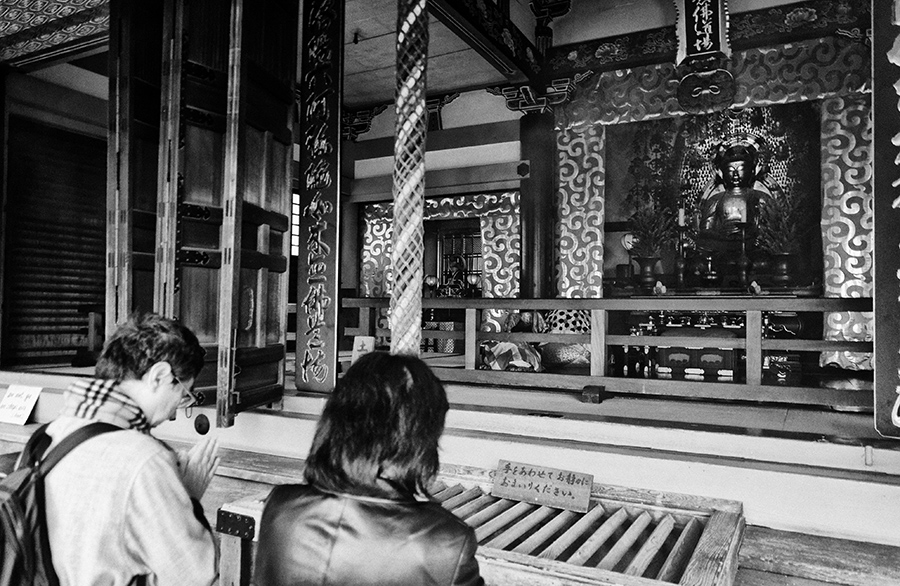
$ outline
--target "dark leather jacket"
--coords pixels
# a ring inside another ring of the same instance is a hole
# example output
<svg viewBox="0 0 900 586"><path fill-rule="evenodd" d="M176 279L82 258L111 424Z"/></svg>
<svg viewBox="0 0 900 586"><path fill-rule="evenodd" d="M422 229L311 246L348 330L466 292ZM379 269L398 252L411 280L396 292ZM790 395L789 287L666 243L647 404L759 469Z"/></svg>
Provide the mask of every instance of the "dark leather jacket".
<svg viewBox="0 0 900 586"><path fill-rule="evenodd" d="M340 585L345 586L420 586L483 585L475 555L477 545L473 529L436 503L327 493L309 485L284 485L275 488L267 499L260 526L254 582L258 586Z"/></svg>

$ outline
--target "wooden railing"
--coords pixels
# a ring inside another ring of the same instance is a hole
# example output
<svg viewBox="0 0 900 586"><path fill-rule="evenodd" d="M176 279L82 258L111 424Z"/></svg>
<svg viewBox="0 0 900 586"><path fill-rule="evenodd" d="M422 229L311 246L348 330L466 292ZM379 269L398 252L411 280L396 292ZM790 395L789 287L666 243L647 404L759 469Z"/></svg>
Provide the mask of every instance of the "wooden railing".
<svg viewBox="0 0 900 586"><path fill-rule="evenodd" d="M775 312L821 313L836 312L872 312L872 299L803 298L760 295L751 297L719 297L610 299L423 299L423 308L455 310L464 314L464 329L460 331L422 330L423 339L453 339L462 341L463 351L454 364L447 360L431 362L441 380L453 382L582 391L587 387L599 387L614 393L813 405L862 410L873 409L872 392L844 388L763 384L763 360L766 353L772 351L815 352L873 352L873 342L830 341L821 339L769 339L764 336L763 316ZM609 347L629 345L644 347L695 347L736 349L743 353L745 380L736 382L708 382L651 378L630 378L611 376L606 372ZM487 340L505 340L521 342L552 342L590 345L590 374L512 372L479 369L479 342ZM735 312L744 314L744 338L669 336L646 335L638 337L608 333L611 312ZM585 310L591 314L590 334L551 334L482 332L480 327L482 310L544 311L554 309ZM380 298L342 299L342 311L357 309L359 313L358 327L345 329L344 336L368 335L388 338L391 331L377 326L377 312L389 307L389 300Z"/></svg>

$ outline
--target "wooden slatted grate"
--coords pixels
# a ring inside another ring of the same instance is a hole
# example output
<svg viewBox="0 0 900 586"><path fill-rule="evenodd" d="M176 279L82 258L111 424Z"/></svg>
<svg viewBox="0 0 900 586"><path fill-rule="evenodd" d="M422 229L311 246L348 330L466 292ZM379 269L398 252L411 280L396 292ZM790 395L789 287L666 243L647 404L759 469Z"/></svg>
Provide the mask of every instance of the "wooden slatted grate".
<svg viewBox="0 0 900 586"><path fill-rule="evenodd" d="M548 560L579 567L572 572L583 578L594 577L607 584L620 583L608 580L609 572L636 577L621 584L658 584L663 583L732 585L736 565L734 561L743 527L743 517L738 513L716 510L704 512L593 497L588 512L580 513L491 496L488 487L448 483L442 480L433 487L433 495L442 505L475 529L480 554L492 549L511 553L501 561L529 564L529 559Z"/></svg>
<svg viewBox="0 0 900 586"><path fill-rule="evenodd" d="M493 470L444 464L438 479L430 491L436 500L475 529L479 546L476 554L481 575L489 586L660 586L676 583L682 586L734 586L744 525L741 503L735 501L593 483L588 511L580 513L491 496ZM220 582L240 584L248 569L235 560L249 559L267 492L224 505L219 511L217 527L223 550Z"/></svg>

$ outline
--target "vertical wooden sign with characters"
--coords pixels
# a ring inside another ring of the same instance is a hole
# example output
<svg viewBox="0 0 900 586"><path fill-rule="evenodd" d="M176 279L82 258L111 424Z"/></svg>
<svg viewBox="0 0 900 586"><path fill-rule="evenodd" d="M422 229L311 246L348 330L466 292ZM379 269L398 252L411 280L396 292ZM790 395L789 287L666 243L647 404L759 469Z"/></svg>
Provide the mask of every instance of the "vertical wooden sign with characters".
<svg viewBox="0 0 900 586"><path fill-rule="evenodd" d="M725 0L676 0L678 41L679 41L676 65L687 59L699 59L717 54L730 55L730 51L728 35L728 14Z"/></svg>
<svg viewBox="0 0 900 586"><path fill-rule="evenodd" d="M695 114L715 111L731 106L736 92L736 84L732 73L727 70L728 58L731 53L728 34L729 20L726 0L675 0L677 12L676 29L678 44L676 63L680 79L676 94L679 104L686 112Z"/></svg>
<svg viewBox="0 0 900 586"><path fill-rule="evenodd" d="M301 78L298 90L300 130L299 192L301 209L300 226L300 253L297 277L298 292L296 368L295 382L298 389L324 391L330 391L336 382L337 348L337 314L339 303L339 268L340 168L341 112L344 2L336 0L309 0L303 3Z"/></svg>

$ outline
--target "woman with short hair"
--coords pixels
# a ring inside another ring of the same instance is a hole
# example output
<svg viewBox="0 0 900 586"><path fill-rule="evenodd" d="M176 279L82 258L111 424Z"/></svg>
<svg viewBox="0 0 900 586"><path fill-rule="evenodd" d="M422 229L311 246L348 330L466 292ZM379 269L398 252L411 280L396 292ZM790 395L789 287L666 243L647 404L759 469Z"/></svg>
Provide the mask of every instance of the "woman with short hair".
<svg viewBox="0 0 900 586"><path fill-rule="evenodd" d="M475 555L477 545L473 529L431 499L428 490L439 469L438 446L448 408L445 390L428 366L417 357L374 352L360 358L339 381L328 400L318 425L304 473L306 484L276 486L267 500L260 526L255 575L256 586L293 586L306 584L377 585L483 585Z"/></svg>

